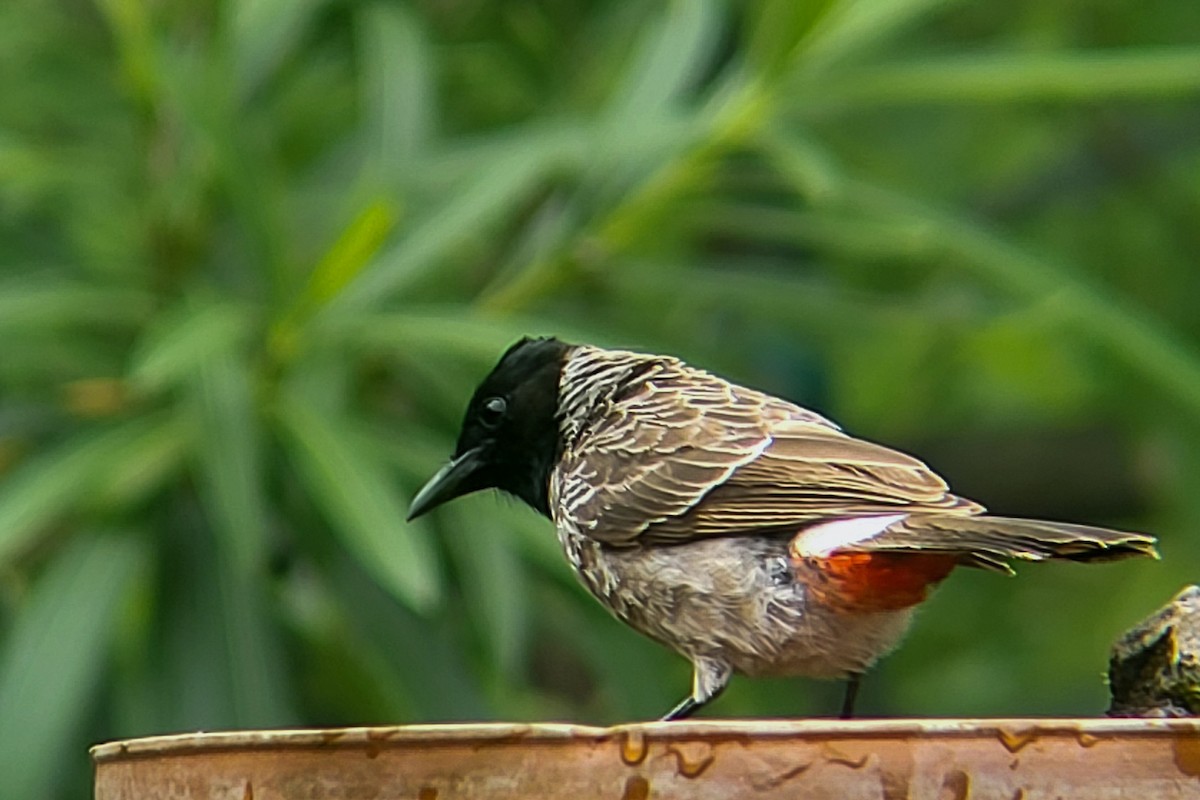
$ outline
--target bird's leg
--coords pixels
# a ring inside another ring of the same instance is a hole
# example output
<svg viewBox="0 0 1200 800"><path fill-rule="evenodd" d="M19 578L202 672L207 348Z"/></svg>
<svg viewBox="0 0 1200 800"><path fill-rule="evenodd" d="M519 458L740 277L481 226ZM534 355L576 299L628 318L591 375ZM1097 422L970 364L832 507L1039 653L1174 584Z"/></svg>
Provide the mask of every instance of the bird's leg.
<svg viewBox="0 0 1200 800"><path fill-rule="evenodd" d="M839 718L842 719L851 719L862 676L862 673L852 673L847 680L843 702Z"/></svg>
<svg viewBox="0 0 1200 800"><path fill-rule="evenodd" d="M668 721L685 719L691 716L701 705L690 695L685 698L660 719L663 721Z"/></svg>
<svg viewBox="0 0 1200 800"><path fill-rule="evenodd" d="M693 689L691 695L685 698L663 717L662 721L677 720L687 718L702 706L714 699L722 692L728 683L732 673L731 667L725 662L705 657L693 658Z"/></svg>

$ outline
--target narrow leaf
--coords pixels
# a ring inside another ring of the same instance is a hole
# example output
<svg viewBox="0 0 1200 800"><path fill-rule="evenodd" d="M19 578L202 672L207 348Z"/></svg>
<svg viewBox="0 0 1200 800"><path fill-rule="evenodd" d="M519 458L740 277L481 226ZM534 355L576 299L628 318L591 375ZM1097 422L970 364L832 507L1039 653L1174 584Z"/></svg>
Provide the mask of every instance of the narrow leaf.
<svg viewBox="0 0 1200 800"><path fill-rule="evenodd" d="M226 661L231 679L234 718L230 723L239 727L275 727L293 725L299 721L289 695L287 678L289 671L286 658L271 611L267 589L259 574L239 574L235 569L220 569L217 580L221 605ZM197 658L204 659L209 655L197 653Z"/></svg>
<svg viewBox="0 0 1200 800"><path fill-rule="evenodd" d="M372 581L363 579L361 571L344 562L336 572L341 627L354 632L355 647L374 662L386 665L387 674L396 687L396 698L420 720L480 720L486 713L484 702L462 648L457 621L446 610L434 615L420 615L401 605ZM377 710L373 719L382 722L396 722L380 718ZM419 646L397 646L397 643L419 643Z"/></svg>
<svg viewBox="0 0 1200 800"><path fill-rule="evenodd" d="M159 434L159 427L167 421L162 417L148 417L134 420L95 432L80 433L56 447L49 449L12 471L0 485L0 564L22 550L46 527L76 509L82 501L91 496L112 465L114 453L134 451Z"/></svg>
<svg viewBox="0 0 1200 800"><path fill-rule="evenodd" d="M513 513L529 514L528 509L496 506L504 501L494 497L479 497L446 507L445 512L449 530L445 540L458 566L462 589L474 627L485 645L491 661L500 674L511 679L517 672L528 641L529 604L523 563L516 553L515 526L509 523ZM552 531L545 530L546 537L553 537Z"/></svg>
<svg viewBox="0 0 1200 800"><path fill-rule="evenodd" d="M349 283L353 280L376 253L396 223L400 213L394 204L387 200L380 198L368 204L348 226L314 270L304 294L303 303L310 306L317 306L333 298Z"/></svg>
<svg viewBox="0 0 1200 800"><path fill-rule="evenodd" d="M374 152L370 161L373 174L385 180L396 180L415 159L434 128L434 57L419 19L408 7L392 4L375 3L364 8L360 16L359 34L364 45L363 103L368 115Z"/></svg>
<svg viewBox="0 0 1200 800"><path fill-rule="evenodd" d="M1017 53L956 55L905 63L893 63L844 71L820 88L823 100L826 95L831 103L873 106L920 103L973 103L1067 101L1089 101L1125 97L1167 97L1196 95L1200 90L1200 48L1184 47L1121 51L1117 50L1039 54Z"/></svg>
<svg viewBox="0 0 1200 800"><path fill-rule="evenodd" d="M230 30L234 47L234 58L241 98L247 98L265 82L300 42L307 26L328 0L242 0L229 6Z"/></svg>
<svg viewBox="0 0 1200 800"><path fill-rule="evenodd" d="M66 750L74 734L91 713L91 695L105 668L118 608L138 570L143 555L137 539L89 533L75 538L41 576L20 612L0 655L0 763L0 796L11 798L48 798L65 766L80 755Z"/></svg>
<svg viewBox="0 0 1200 800"><path fill-rule="evenodd" d="M459 307L446 308L430 307L400 312L385 312L347 317L330 326L330 332L355 346L391 350L398 348L413 348L430 354L439 353L468 359L481 365L491 365L509 344L526 335L555 334L580 341L594 341L594 333L552 320L516 316L464 315Z"/></svg>
<svg viewBox="0 0 1200 800"><path fill-rule="evenodd" d="M120 508L137 502L158 488L183 469L187 457L197 438L194 420L183 414L176 414L162 419L160 424L148 429L143 435L133 439L125 446L112 449L106 466L96 480L94 496L89 499L89 507Z"/></svg>
<svg viewBox="0 0 1200 800"><path fill-rule="evenodd" d="M880 43L898 35L922 17L955 0L843 0L832 6L800 45L797 66L807 71L825 68L832 63L878 47Z"/></svg>
<svg viewBox="0 0 1200 800"><path fill-rule="evenodd" d="M119 56L124 77L129 86L140 100L147 101L154 97L158 90L159 68L157 61L151 10L144 4L135 0L101 0L96 5L110 28L113 41Z"/></svg>
<svg viewBox="0 0 1200 800"><path fill-rule="evenodd" d="M663 109L679 99L698 81L708 64L718 40L720 18L718 5L706 0L676 0L668 4L664 14L643 36L638 51L632 60L630 69L614 96L610 111L615 118L638 120Z"/></svg>
<svg viewBox="0 0 1200 800"><path fill-rule="evenodd" d="M846 206L895 226L895 241L908 252L924 252L928 258L947 259L958 268L971 271L1024 302L1049 304L1076 333L1105 347L1136 374L1140 374L1191 411L1200 410L1200 352L1138 307L1113 296L1075 271L1008 242L986 226L929 205L910 196L865 181L847 180L840 187L841 198ZM791 173L787 140L778 137L769 143L768 152L785 178L796 179L799 189L805 180Z"/></svg>
<svg viewBox="0 0 1200 800"><path fill-rule="evenodd" d="M428 532L421 521L409 524L404 521L406 503L401 498L379 460L358 437L347 420L336 420L322 415L300 398L292 396L281 400L278 414L286 435L295 467L335 532L366 569L390 592L414 608L423 609L434 603L438 596L437 566Z"/></svg>
<svg viewBox="0 0 1200 800"><path fill-rule="evenodd" d="M446 192L447 201L422 217L416 219L395 246L382 254L330 305L330 309L342 313L351 313L378 306L390 296L431 273L454 248L483 235L494 225L521 207L518 201L540 180L551 161L546 154L523 149L506 154L469 182Z"/></svg>
<svg viewBox="0 0 1200 800"><path fill-rule="evenodd" d="M246 309L231 303L220 303L195 307L189 306L166 313L148 332L136 348L130 370L130 379L143 389L154 390L176 383L193 375L204 362L227 353L238 345L249 331L250 319Z"/></svg>
<svg viewBox="0 0 1200 800"><path fill-rule="evenodd" d="M753 18L745 48L748 58L763 72L770 75L787 66L793 56L798 44L834 0L818 0L800 3L793 0L766 0L750 8L749 12Z"/></svg>
<svg viewBox="0 0 1200 800"><path fill-rule="evenodd" d="M132 327L142 324L153 309L153 299L149 294L134 290L93 285L73 280L48 277L22 277L0 281L0 332L7 336L24 335L34 332L44 332L83 325L116 325Z"/></svg>
<svg viewBox="0 0 1200 800"><path fill-rule="evenodd" d="M235 569L243 576L261 565L264 555L267 513L263 493L265 488L262 461L263 434L247 367L231 358L206 361L197 372L195 390L200 422L199 466L201 477L201 488L206 507Z"/></svg>

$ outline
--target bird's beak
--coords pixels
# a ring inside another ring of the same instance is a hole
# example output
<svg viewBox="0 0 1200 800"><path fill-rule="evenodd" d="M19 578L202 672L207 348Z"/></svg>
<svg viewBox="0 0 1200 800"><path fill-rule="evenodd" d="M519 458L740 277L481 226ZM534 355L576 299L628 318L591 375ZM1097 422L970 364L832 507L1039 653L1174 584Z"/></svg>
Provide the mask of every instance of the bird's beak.
<svg viewBox="0 0 1200 800"><path fill-rule="evenodd" d="M412 500L407 519L411 521L447 501L473 491L478 488L471 479L484 463L482 456L483 446L470 449L448 462L423 486Z"/></svg>

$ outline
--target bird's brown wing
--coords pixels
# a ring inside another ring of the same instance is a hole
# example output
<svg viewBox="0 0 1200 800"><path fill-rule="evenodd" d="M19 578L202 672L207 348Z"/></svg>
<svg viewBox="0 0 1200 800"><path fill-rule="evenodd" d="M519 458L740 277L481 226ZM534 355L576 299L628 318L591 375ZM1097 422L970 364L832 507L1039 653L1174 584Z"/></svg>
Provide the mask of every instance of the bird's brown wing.
<svg viewBox="0 0 1200 800"><path fill-rule="evenodd" d="M918 460L885 447L835 433L806 431L786 422L772 429L772 443L761 456L733 472L729 480L713 489L687 513L661 524L664 529L728 534L741 518L758 523L760 530L769 514L795 520L794 509L810 510L815 517L803 521L792 552L803 552L807 531L804 522L843 520L866 515L899 515L895 521L859 541L837 544L838 552L953 553L962 564L1008 573L1010 559L1037 561L1061 557L1061 560L1096 561L1142 555L1156 557L1154 538L1138 533L1043 520L988 516L983 506L951 493L944 481ZM645 535L657 535L657 525L648 529Z"/></svg>
<svg viewBox="0 0 1200 800"><path fill-rule="evenodd" d="M552 480L553 510L581 532L610 545L637 544L648 528L684 514L714 487L723 483L737 468L757 458L770 443L764 416L771 417L766 396L740 390L718 379L687 375L679 364L656 365L637 387L604 411L600 418L590 420L579 441L570 444L561 458Z"/></svg>
<svg viewBox="0 0 1200 800"><path fill-rule="evenodd" d="M952 494L944 481L918 459L895 450L848 436L836 430L787 421L771 426L768 444L758 456L735 469L723 483L711 487L698 502L682 513L647 527L642 541L664 543L702 536L718 536L741 532L760 532L766 529L792 531L818 521L870 514L888 514L920 512L961 515L982 513L983 506Z"/></svg>
<svg viewBox="0 0 1200 800"><path fill-rule="evenodd" d="M1054 521L1001 517L984 514L971 516L913 513L870 540L843 548L847 552L889 551L894 552L952 553L958 555L960 563L1010 573L1009 560L1039 561L1053 558L1080 561L1105 561L1137 556L1158 557L1154 537L1139 533ZM792 544L802 546L803 532Z"/></svg>
<svg viewBox="0 0 1200 800"><path fill-rule="evenodd" d="M978 512L981 506L950 494L945 483L917 459L888 448L849 437L821 416L758 392L736 386L697 370L669 366L647 376L645 383L594 424L579 445L564 455L556 477L557 509L581 532L609 545L676 544L699 538L791 530L812 522L839 516L912 510Z"/></svg>
<svg viewBox="0 0 1200 800"><path fill-rule="evenodd" d="M805 529L816 523L872 515L905 515L865 540L838 547L846 551L955 553L962 564L1009 572L1008 559L1060 558L1091 560L1155 554L1153 537L1087 526L987 516L981 505L951 493L946 483L920 460L895 450L849 436L818 415L772 397L728 383L700 371L668 365L648 375L645 383L613 407L563 459L557 474L557 511L582 533L612 546L681 544L701 538L774 532L798 534L794 544L803 549Z"/></svg>

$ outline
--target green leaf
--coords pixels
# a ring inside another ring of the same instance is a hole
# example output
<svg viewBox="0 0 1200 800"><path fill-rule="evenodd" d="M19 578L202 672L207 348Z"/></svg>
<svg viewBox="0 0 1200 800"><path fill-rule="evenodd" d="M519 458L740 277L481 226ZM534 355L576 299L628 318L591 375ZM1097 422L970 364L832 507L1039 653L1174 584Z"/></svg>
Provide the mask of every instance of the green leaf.
<svg viewBox="0 0 1200 800"><path fill-rule="evenodd" d="M917 61L874 65L847 71L820 87L821 103L864 105L876 108L886 105L930 103L973 103L1067 101L1075 102L1125 98L1193 96L1200 92L1200 49L1190 47L1080 52L963 54Z"/></svg>
<svg viewBox="0 0 1200 800"><path fill-rule="evenodd" d="M928 205L905 194L861 180L847 179L840 184L839 193L846 207L892 226L896 250L948 261L983 278L1019 300L1044 304L1086 340L1096 342L1188 409L1200 412L1200 351L1165 325L1125 299L1113 296L1078 273L1011 243L995 232L967 218ZM804 189L804 179L790 171L787 141L773 139L768 150L785 178L795 179L798 189Z"/></svg>
<svg viewBox="0 0 1200 800"><path fill-rule="evenodd" d="M194 389L200 424L200 445L198 453L201 492L208 512L234 568L244 576L261 566L264 558L267 517L262 459L263 437L257 404L247 366L230 358L222 358L204 362L197 371Z"/></svg>
<svg viewBox="0 0 1200 800"><path fill-rule="evenodd" d="M169 423L162 417L154 416L134 420L100 430L77 434L64 443L40 453L11 472L0 485L0 564L28 546L46 527L72 512L101 486L114 462L114 454L133 453L155 441L162 434L161 427Z"/></svg>
<svg viewBox="0 0 1200 800"><path fill-rule="evenodd" d="M209 303L199 306L188 306L164 313L148 331L136 347L129 372L131 381L142 389L153 391L175 384L193 376L203 363L227 354L239 346L249 333L251 320L247 309L234 303Z"/></svg>
<svg viewBox="0 0 1200 800"><path fill-rule="evenodd" d="M592 597L576 597L575 590L557 586L542 586L535 599L539 610L538 622L543 634L556 648L569 651L584 672L582 682L595 685L599 698L592 698L590 719L599 715L609 721L640 719L664 713L685 693L688 686L686 662L667 649L634 632L627 626L612 619Z"/></svg>
<svg viewBox="0 0 1200 800"><path fill-rule="evenodd" d="M143 324L153 309L153 299L149 294L134 289L116 288L94 285L71 279L21 276L0 281L0 333L6 336L18 336L55 331L87 325L132 327Z"/></svg>
<svg viewBox="0 0 1200 800"><path fill-rule="evenodd" d="M779 70L787 67L794 55L798 44L835 0L811 0L807 2L797 2L793 0L766 0L747 8L752 19L745 51L756 67L763 72L772 75Z"/></svg>
<svg viewBox="0 0 1200 800"><path fill-rule="evenodd" d="M61 167L49 153L45 152L48 148L24 141L7 131L0 133L0 197L12 214L26 213L47 195L53 193L60 178L58 172Z"/></svg>
<svg viewBox="0 0 1200 800"><path fill-rule="evenodd" d="M405 420L397 419L378 424L371 438L376 442L380 452L389 465L394 467L409 481L418 485L427 480L446 459L451 451L452 443L444 436L439 434L426 425L417 425ZM463 397L461 392L455 399Z"/></svg>
<svg viewBox="0 0 1200 800"><path fill-rule="evenodd" d="M1087 341L1096 342L1113 356L1194 413L1200 413L1200 351L1193 343L1124 297L1114 296L1077 271L1015 245L995 232L967 218L938 210L903 194L863 182L851 183L847 197L873 213L885 215L906 226L909 232L900 238L973 272L1025 302L1043 304L1047 313L1052 313Z"/></svg>
<svg viewBox="0 0 1200 800"><path fill-rule="evenodd" d="M68 764L83 756L68 749L80 726L92 714L92 694L105 668L119 606L137 573L144 555L138 541L131 537L90 533L76 537L50 564L21 608L0 654L0 758L0 796L15 798L49 798Z"/></svg>
<svg viewBox="0 0 1200 800"><path fill-rule="evenodd" d="M242 574L223 563L217 579L221 608L222 631L231 684L234 717L229 723L238 727L274 727L295 725L301 720L291 703L288 681L287 657L274 622L270 596L261 574ZM202 664L207 658L196 647L195 658Z"/></svg>
<svg viewBox="0 0 1200 800"><path fill-rule="evenodd" d="M144 101L148 101L156 94L159 74L155 45L151 10L144 4L135 0L101 0L96 5L108 24L120 59L125 80L135 96Z"/></svg>
<svg viewBox="0 0 1200 800"><path fill-rule="evenodd" d="M934 10L960 0L843 0L833 4L800 44L797 67L807 72L822 70L836 62L866 52L900 33Z"/></svg>
<svg viewBox="0 0 1200 800"><path fill-rule="evenodd" d="M540 153L528 148L522 148L502 155L468 183L448 192L446 201L422 217L416 218L394 247L383 253L329 307L331 312L353 314L379 305L388 298L433 272L453 249L484 235L497 223L520 208L520 201L541 179L551 163L550 154Z"/></svg>
<svg viewBox="0 0 1200 800"><path fill-rule="evenodd" d="M596 127L571 118L554 117L547 119L535 118L522 125L483 135L440 141L441 148L422 155L415 167L417 171L413 177L415 185L440 197L469 184L485 172L495 169L496 165L512 161L523 161L535 155L548 169L576 171L594 165L598 156L596 145L598 133Z"/></svg>
<svg viewBox="0 0 1200 800"><path fill-rule="evenodd" d="M511 680L516 677L528 645L529 627L528 576L515 548L514 526L510 522L514 513L531 514L528 509L515 507L496 497L479 497L448 506L441 512L448 523L444 540L458 567L461 586L474 627L486 647L489 658L501 676ZM553 530L544 530L544 535L553 538Z"/></svg>
<svg viewBox="0 0 1200 800"><path fill-rule="evenodd" d="M118 446L109 451L108 462L95 482L94 495L88 499L88 507L98 507L106 510L121 509L138 503L182 471L188 457L197 440L195 421L184 414L173 413L160 419L160 423L122 447Z"/></svg>
<svg viewBox="0 0 1200 800"><path fill-rule="evenodd" d="M295 468L335 532L363 566L390 592L415 609L427 609L436 602L440 593L437 564L429 534L422 521L404 522L406 501L401 498L369 442L361 440L350 421L321 414L298 396L283 396L277 410Z"/></svg>
<svg viewBox="0 0 1200 800"><path fill-rule="evenodd" d="M347 317L328 327L330 334L354 345L387 352L400 348L411 348L430 355L441 353L468 360L481 365L491 365L509 344L526 335L553 334L582 341L595 339L594 334L553 321L516 316L465 315L453 307L428 307L395 312L383 312Z"/></svg>
<svg viewBox="0 0 1200 800"><path fill-rule="evenodd" d="M233 47L233 57L241 98L248 98L266 81L303 39L306 28L329 0L242 0L226 8Z"/></svg>
<svg viewBox="0 0 1200 800"><path fill-rule="evenodd" d="M246 574L234 567L219 534L200 516L188 512L171 516L156 532L155 580L144 587L134 607L138 613L123 625L118 642L117 668L113 677L113 718L109 728L125 732L293 726L302 720L295 710L290 654L285 651L273 602L280 583L268 579L265 568Z"/></svg>
<svg viewBox="0 0 1200 800"><path fill-rule="evenodd" d="M356 608L345 618L336 615L331 621L318 623L294 612L289 621L302 648L295 666L309 695L309 706L314 698L320 707L332 708L358 724L368 724L378 721L394 724L403 720L419 718L410 695L415 693L425 696L428 690L419 684L399 681L388 662L386 641L358 639L351 635L354 620L363 610ZM386 639L394 639L399 633L393 629Z"/></svg>
<svg viewBox="0 0 1200 800"><path fill-rule="evenodd" d="M779 332L794 330L801 340L812 342L852 335L858 330L873 328L888 311L886 307L875 305L841 292L827 281L803 275L791 275L776 269L754 269L750 264L740 269L737 281L730 281L728 271L719 265L702 264L686 269L687 285L680 287L678 274L657 265L633 265L631 269L616 271L610 276L610 285L628 299L628 304L641 303L651 309L669 304L673 307L684 307L690 303L702 309L722 309L727 313L740 309Z"/></svg>
<svg viewBox="0 0 1200 800"><path fill-rule="evenodd" d="M364 267L377 252L399 219L399 212L393 203L385 199L376 199L365 207L343 232L314 270L302 298L302 305L310 307L317 307L333 298L362 271Z"/></svg>
<svg viewBox="0 0 1200 800"><path fill-rule="evenodd" d="M367 6L359 15L358 33L363 42L364 58L362 97L369 116L367 130L372 139L373 152L370 162L374 180L395 180L411 167L418 154L425 146L435 128L435 92L434 57L421 22L410 8L377 2Z"/></svg>
<svg viewBox="0 0 1200 800"><path fill-rule="evenodd" d="M466 661L459 622L444 608L440 614L425 616L416 614L368 580L363 580L361 572L343 564L334 573L339 588L339 624L344 630L353 631L358 650L375 664L387 664L387 673L396 689L396 699L419 720L478 720L487 713L485 703ZM395 723L381 716L384 710L377 710L367 720L382 723ZM419 643L419 646L397 646L397 643Z"/></svg>
<svg viewBox="0 0 1200 800"><path fill-rule="evenodd" d="M638 51L631 60L631 67L614 95L609 111L614 119L639 121L670 106L696 85L713 56L714 49L719 42L720 10L718 5L708 0L672 0L661 17L643 36Z"/></svg>
<svg viewBox="0 0 1200 800"><path fill-rule="evenodd" d="M280 364L294 362L304 349L312 332L307 327L315 313L332 301L359 275L375 256L399 218L399 209L387 199L376 199L365 207L343 232L314 269L295 303L276 321L271 330L268 349L272 358Z"/></svg>

